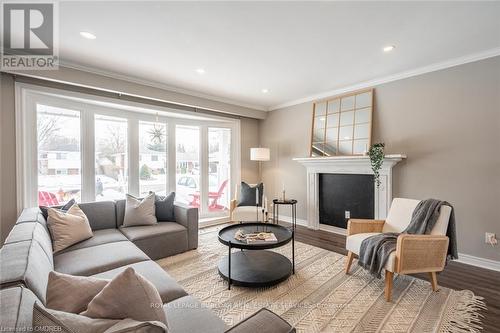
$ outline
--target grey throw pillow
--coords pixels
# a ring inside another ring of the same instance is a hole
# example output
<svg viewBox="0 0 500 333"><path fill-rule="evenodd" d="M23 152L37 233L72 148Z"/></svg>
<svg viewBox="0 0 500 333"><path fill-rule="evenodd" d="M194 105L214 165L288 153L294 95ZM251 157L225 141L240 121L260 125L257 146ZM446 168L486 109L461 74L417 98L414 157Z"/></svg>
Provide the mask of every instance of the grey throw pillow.
<svg viewBox="0 0 500 333"><path fill-rule="evenodd" d="M74 198L70 199L68 202L58 209L64 212L67 212L76 202ZM40 209L42 214L46 221L48 218L48 209L52 207L44 206L39 206ZM53 206L52 208L54 208Z"/></svg>
<svg viewBox="0 0 500 333"><path fill-rule="evenodd" d="M245 182L241 182L240 199L238 205L239 206L256 206L257 201L256 198L256 192L258 188L259 193L258 202L258 206L262 206L262 202L263 192L264 190L263 183L258 184L257 186L253 187L249 185Z"/></svg>
<svg viewBox="0 0 500 333"><path fill-rule="evenodd" d="M124 219L123 226L124 227L147 225L153 225L157 223L157 219L155 213L155 197L154 193L150 194L141 200L132 196L128 194L126 196L126 202Z"/></svg>
<svg viewBox="0 0 500 333"><path fill-rule="evenodd" d="M175 192L171 192L166 196L155 195L155 210L156 217L158 221L175 221L174 211ZM154 194L152 191L150 194Z"/></svg>

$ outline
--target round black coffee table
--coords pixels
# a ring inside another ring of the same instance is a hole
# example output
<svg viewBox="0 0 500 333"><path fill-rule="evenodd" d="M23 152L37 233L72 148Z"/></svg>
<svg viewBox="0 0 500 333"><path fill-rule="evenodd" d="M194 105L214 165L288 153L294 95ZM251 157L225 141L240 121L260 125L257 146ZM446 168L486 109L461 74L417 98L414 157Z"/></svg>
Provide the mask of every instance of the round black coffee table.
<svg viewBox="0 0 500 333"><path fill-rule="evenodd" d="M218 238L220 242L228 247L229 251L228 255L221 259L218 264L219 273L224 279L228 281L228 289L230 289L231 284L248 287L264 287L276 284L285 280L292 274L294 274L294 229L278 225L257 222L255 223L246 223L227 226L219 231ZM240 241L234 238L235 232L241 228L245 233L264 232L273 232L277 238L277 242L251 244L247 244L246 241ZM276 252L266 250L283 246L292 241L292 260ZM232 253L233 248L243 250Z"/></svg>

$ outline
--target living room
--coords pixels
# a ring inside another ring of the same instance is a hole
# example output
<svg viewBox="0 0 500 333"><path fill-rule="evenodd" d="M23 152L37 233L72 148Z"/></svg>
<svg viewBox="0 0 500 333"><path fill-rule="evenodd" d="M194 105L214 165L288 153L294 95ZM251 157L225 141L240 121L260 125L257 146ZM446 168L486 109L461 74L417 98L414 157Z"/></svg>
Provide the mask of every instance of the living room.
<svg viewBox="0 0 500 333"><path fill-rule="evenodd" d="M500 332L500 225L496 208L500 199L500 159L496 153L500 136L500 5L497 1L425 2L306 2L36 1L32 2L2 1L2 47L0 77L0 331L117 332Z"/></svg>

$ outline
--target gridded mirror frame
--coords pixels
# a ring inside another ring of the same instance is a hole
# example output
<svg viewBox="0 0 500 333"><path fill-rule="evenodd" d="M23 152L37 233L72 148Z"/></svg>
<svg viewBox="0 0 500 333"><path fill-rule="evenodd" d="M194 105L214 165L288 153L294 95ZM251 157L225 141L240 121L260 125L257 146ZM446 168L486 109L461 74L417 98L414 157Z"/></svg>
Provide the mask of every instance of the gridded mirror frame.
<svg viewBox="0 0 500 333"><path fill-rule="evenodd" d="M371 144L371 139L374 89L370 88L323 100L313 103L310 155L312 157L346 155L363 155L369 148Z"/></svg>

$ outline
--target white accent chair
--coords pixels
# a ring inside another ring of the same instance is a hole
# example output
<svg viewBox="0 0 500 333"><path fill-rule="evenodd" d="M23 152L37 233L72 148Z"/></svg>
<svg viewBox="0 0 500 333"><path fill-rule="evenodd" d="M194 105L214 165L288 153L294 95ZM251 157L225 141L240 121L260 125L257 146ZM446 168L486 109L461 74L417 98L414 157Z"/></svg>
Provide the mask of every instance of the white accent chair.
<svg viewBox="0 0 500 333"><path fill-rule="evenodd" d="M267 203L267 199L265 195L265 186L264 188L264 192L262 196L262 202L263 206L255 207L257 206L238 206L240 191L240 186L238 186L235 195L235 199L231 200L230 205L230 222L263 222L267 215L268 209ZM254 187L258 184L249 184L250 186Z"/></svg>
<svg viewBox="0 0 500 333"><path fill-rule="evenodd" d="M391 254L385 266L385 297L387 301L391 301L393 279L394 273L401 274L429 273L433 291L438 289L436 272L442 271L445 266L449 242L446 233L452 209L448 206L441 206L439 219L429 235L418 235L402 234L398 236L396 251ZM392 232L401 233L409 224L414 210L420 201L411 199L395 198L392 203L386 220L350 219L348 222L346 244L348 252L345 269L346 274L348 274L355 255L359 255L361 243L365 238L379 233Z"/></svg>

